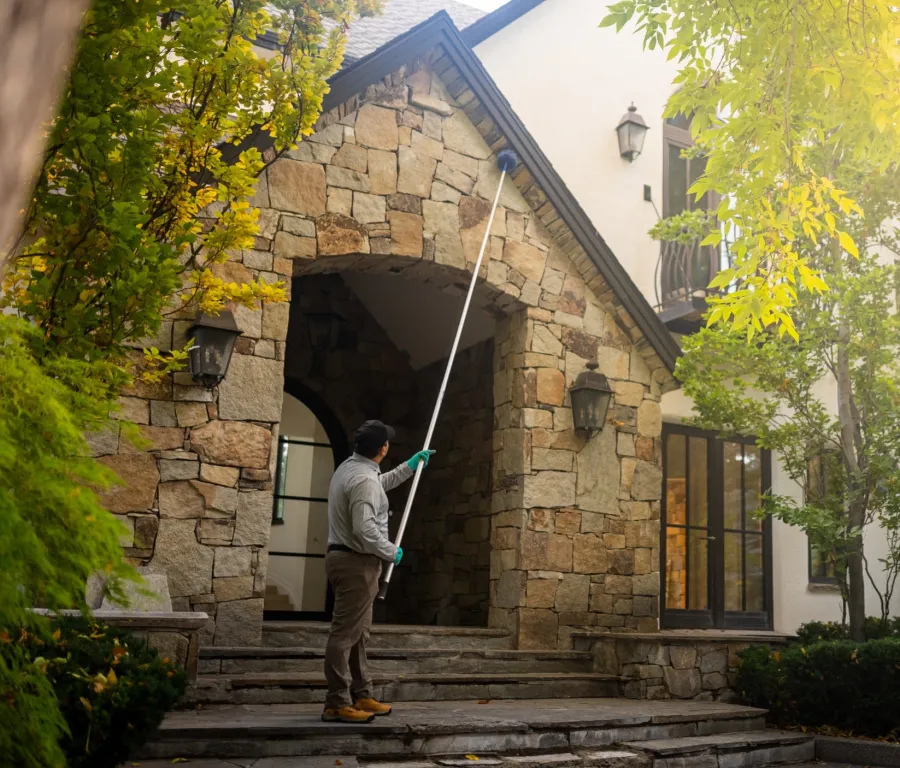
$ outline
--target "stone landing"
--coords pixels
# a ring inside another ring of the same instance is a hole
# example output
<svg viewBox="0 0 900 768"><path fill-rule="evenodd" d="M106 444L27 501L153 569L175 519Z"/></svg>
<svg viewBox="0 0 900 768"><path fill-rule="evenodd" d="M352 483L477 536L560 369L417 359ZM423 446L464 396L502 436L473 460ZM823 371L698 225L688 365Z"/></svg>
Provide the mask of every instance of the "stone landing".
<svg viewBox="0 0 900 768"><path fill-rule="evenodd" d="M643 744L660 739L669 754L679 746L670 742L681 739L688 754L698 755L698 739L720 735L733 745L737 734L744 734L750 743L752 733L764 733L764 711L745 707L708 702L650 702L615 699L572 699L564 700L417 702L397 704L393 715L364 726L321 723L321 705L273 705L213 706L172 713L166 718L154 742L146 746L144 759L224 759L238 765L253 765L251 758L309 758L328 754L333 762L347 755L366 760L407 759L430 760L448 756L481 755L507 755L592 754L632 742L637 746L627 751L644 756L646 766L657 757ZM703 746L711 754L715 754L715 743Z"/></svg>

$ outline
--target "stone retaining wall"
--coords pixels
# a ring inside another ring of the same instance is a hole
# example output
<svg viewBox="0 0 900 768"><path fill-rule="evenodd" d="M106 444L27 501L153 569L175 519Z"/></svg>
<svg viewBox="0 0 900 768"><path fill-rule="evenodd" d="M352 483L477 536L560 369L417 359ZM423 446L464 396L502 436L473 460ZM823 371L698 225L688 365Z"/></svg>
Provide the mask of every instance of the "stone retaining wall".
<svg viewBox="0 0 900 768"><path fill-rule="evenodd" d="M714 632L705 638L698 632L693 638L675 633L660 633L656 635L615 633L605 637L583 635L576 640L576 647L593 651L595 672L623 677L623 695L632 699L687 699L730 702L738 701L735 685L741 652L751 645L784 645L788 639L778 635L765 640L758 637L734 635L715 639Z"/></svg>

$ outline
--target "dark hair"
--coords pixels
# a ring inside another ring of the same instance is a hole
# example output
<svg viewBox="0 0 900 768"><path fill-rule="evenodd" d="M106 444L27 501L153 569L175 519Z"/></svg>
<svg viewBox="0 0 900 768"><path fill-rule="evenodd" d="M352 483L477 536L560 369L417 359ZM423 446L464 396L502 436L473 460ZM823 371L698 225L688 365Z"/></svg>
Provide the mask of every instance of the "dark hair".
<svg viewBox="0 0 900 768"><path fill-rule="evenodd" d="M366 458L372 459L376 456L387 441L378 443L369 438L364 439L357 439L354 445L354 451L358 454Z"/></svg>

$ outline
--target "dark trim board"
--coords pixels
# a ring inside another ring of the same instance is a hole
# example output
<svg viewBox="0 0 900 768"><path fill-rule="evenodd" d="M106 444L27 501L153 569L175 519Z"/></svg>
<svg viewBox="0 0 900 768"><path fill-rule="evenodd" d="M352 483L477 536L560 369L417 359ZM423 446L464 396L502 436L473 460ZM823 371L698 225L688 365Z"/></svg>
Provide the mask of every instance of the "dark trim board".
<svg viewBox="0 0 900 768"><path fill-rule="evenodd" d="M461 33L464 41L473 48L495 34L533 9L544 2L544 0L511 0L467 27Z"/></svg>
<svg viewBox="0 0 900 768"><path fill-rule="evenodd" d="M447 13L442 11L338 73L330 80L331 90L324 99L323 113L338 106L400 67L440 45L465 79L489 116L570 230L669 371L673 372L680 347L599 233L467 43L458 31ZM262 150L272 145L267 135L257 140L256 145Z"/></svg>

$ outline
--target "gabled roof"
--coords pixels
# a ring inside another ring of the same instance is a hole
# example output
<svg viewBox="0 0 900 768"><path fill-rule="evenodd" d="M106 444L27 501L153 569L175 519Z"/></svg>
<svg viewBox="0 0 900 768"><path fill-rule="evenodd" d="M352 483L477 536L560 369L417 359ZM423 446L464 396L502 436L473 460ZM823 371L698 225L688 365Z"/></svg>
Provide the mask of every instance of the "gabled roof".
<svg viewBox="0 0 900 768"><path fill-rule="evenodd" d="M345 59L348 63L364 57L442 10L447 13L458 29L465 29L486 15L483 11L455 0L385 0L381 14L371 17L362 18L351 24L347 32Z"/></svg>
<svg viewBox="0 0 900 768"><path fill-rule="evenodd" d="M473 48L534 8L541 4L545 0L511 0L485 16L464 28L457 23L457 27L462 31L462 37L469 46Z"/></svg>
<svg viewBox="0 0 900 768"><path fill-rule="evenodd" d="M663 366L673 373L680 348L590 220L455 26L447 13L441 12L338 73L331 80L331 91L324 99L323 114L359 96L366 88L401 68L417 62L430 53L434 55L432 70L440 76L448 90L495 153L507 145L517 152L521 161L512 177L520 191L562 250L569 256L597 297L606 304L644 356L651 355Z"/></svg>

